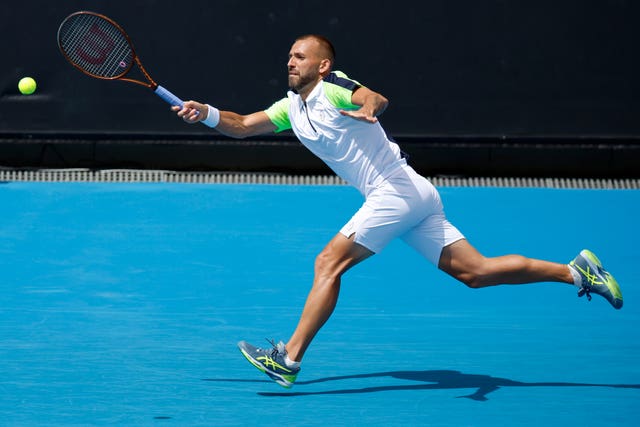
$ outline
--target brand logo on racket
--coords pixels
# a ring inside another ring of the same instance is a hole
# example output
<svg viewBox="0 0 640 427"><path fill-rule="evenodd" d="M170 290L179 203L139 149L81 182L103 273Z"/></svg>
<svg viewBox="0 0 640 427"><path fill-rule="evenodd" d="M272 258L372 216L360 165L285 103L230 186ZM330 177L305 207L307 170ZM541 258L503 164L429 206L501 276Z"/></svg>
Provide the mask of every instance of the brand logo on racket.
<svg viewBox="0 0 640 427"><path fill-rule="evenodd" d="M109 55L114 49L115 43L110 35L108 34L95 23L93 23L84 36L82 45L78 46L75 53L84 60L89 63L97 65L103 64L107 59ZM123 66L124 61L119 64Z"/></svg>

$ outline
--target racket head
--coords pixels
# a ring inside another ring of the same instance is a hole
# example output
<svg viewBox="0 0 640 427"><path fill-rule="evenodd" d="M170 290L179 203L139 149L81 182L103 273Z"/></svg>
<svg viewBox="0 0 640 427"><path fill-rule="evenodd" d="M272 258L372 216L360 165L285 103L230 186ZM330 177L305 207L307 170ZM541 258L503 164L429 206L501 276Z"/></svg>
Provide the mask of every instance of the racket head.
<svg viewBox="0 0 640 427"><path fill-rule="evenodd" d="M99 79L111 80L121 78L129 72L137 59L131 40L124 30L113 20L101 14L88 11L79 11L67 16L60 25L57 36L58 46L64 57L75 67L86 74Z"/></svg>

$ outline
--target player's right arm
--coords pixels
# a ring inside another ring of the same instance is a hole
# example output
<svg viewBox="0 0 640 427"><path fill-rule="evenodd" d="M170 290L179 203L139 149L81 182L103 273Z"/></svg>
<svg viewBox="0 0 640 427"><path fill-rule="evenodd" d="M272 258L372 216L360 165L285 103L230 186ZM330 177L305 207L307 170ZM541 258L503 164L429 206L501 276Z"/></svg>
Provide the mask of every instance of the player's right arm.
<svg viewBox="0 0 640 427"><path fill-rule="evenodd" d="M266 113L262 111L244 115L229 111L219 111L220 116L217 124L214 129L224 135L236 138L244 138L257 135L273 133L277 128ZM179 117L180 117L188 123L196 123L208 119L209 107L205 104L194 101L186 101L182 110L178 107L172 107Z"/></svg>

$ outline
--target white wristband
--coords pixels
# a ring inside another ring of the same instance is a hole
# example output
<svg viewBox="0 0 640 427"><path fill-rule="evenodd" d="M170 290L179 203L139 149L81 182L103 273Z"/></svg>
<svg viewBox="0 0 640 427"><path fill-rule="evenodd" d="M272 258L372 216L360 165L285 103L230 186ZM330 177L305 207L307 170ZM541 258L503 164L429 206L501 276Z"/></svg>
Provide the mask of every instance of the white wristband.
<svg viewBox="0 0 640 427"><path fill-rule="evenodd" d="M208 110L208 114L206 119L201 121L204 124L209 127L214 128L217 126L220 120L220 112L218 109L207 104Z"/></svg>

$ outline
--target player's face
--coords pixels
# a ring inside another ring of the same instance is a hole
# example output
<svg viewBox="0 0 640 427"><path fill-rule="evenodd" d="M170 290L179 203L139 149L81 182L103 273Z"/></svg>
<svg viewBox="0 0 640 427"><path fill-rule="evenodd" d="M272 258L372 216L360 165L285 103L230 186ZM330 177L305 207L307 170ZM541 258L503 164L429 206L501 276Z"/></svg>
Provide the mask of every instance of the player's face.
<svg viewBox="0 0 640 427"><path fill-rule="evenodd" d="M296 41L293 45L289 53L288 70L288 81L289 87L304 96L309 93L322 78L320 72L323 63L323 59L320 55L320 44L314 39L310 38Z"/></svg>

